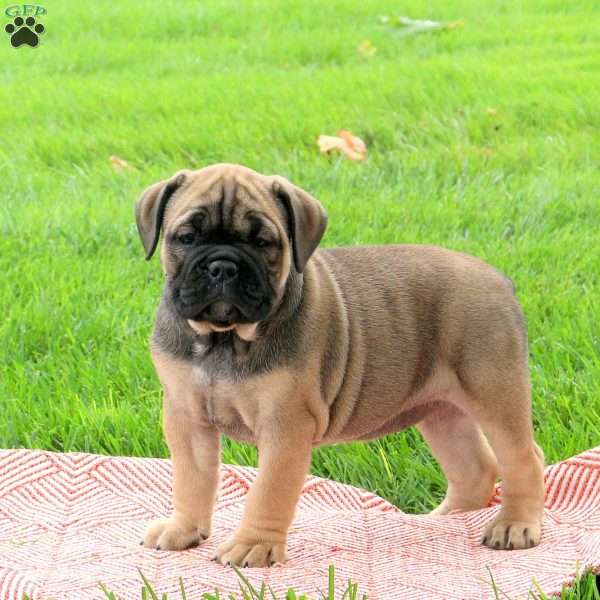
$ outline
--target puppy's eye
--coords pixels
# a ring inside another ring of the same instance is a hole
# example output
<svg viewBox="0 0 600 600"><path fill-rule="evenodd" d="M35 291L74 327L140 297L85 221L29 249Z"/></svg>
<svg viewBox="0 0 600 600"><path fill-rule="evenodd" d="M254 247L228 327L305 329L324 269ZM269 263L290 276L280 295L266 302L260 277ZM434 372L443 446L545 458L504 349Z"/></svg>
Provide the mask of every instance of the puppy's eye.
<svg viewBox="0 0 600 600"><path fill-rule="evenodd" d="M177 239L181 244L186 245L190 245L194 243L195 239L195 233L191 232L187 232L189 233L184 233L178 236Z"/></svg>
<svg viewBox="0 0 600 600"><path fill-rule="evenodd" d="M257 238L255 241L255 245L260 248L264 248L268 247L272 245L272 242L264 238Z"/></svg>

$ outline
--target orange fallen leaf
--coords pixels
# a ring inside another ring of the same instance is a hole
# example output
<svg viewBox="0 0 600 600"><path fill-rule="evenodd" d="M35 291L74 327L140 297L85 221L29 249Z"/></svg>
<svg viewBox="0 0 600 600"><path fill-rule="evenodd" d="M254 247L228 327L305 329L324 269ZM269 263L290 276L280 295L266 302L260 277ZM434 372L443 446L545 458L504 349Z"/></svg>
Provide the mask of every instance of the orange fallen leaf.
<svg viewBox="0 0 600 600"><path fill-rule="evenodd" d="M365 159L367 154L367 147L363 140L353 135L348 130L340 130L337 136L320 135L317 141L321 153L328 153L335 150L343 153L348 159L357 161Z"/></svg>
<svg viewBox="0 0 600 600"><path fill-rule="evenodd" d="M131 168L128 162L121 158L115 155L110 155L109 160L113 168L117 170L122 170L129 169Z"/></svg>
<svg viewBox="0 0 600 600"><path fill-rule="evenodd" d="M366 39L358 45L357 49L360 55L364 58L371 58L376 54L377 50L370 40Z"/></svg>

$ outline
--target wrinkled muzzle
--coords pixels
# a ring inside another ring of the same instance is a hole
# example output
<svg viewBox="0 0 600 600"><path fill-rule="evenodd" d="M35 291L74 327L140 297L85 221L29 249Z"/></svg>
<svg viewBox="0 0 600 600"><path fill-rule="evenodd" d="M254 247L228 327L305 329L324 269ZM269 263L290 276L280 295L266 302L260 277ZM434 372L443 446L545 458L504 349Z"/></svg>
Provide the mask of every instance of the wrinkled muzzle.
<svg viewBox="0 0 600 600"><path fill-rule="evenodd" d="M175 308L183 318L195 321L207 321L220 326L226 326L238 323L255 323L264 319L271 309L274 297L266 269L257 260L234 246L215 246L201 248L187 257L179 273L172 283L172 291Z"/></svg>

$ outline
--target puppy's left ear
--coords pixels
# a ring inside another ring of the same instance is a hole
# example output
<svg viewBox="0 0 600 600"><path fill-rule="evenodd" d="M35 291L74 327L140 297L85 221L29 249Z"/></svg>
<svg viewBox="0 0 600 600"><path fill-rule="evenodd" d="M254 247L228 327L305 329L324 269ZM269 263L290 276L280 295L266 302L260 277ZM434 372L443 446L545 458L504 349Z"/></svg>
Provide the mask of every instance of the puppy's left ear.
<svg viewBox="0 0 600 600"><path fill-rule="evenodd" d="M168 202L176 191L182 186L186 179L187 171L181 171L169 179L154 184L146 189L138 199L135 206L135 213L137 226L146 254L146 261L152 257L158 244L164 215Z"/></svg>
<svg viewBox="0 0 600 600"><path fill-rule="evenodd" d="M274 194L283 204L288 215L294 262L297 271L301 273L309 259L316 249L326 229L328 218L323 206L313 197L305 191L294 185L285 178L278 176L272 176L272 189Z"/></svg>

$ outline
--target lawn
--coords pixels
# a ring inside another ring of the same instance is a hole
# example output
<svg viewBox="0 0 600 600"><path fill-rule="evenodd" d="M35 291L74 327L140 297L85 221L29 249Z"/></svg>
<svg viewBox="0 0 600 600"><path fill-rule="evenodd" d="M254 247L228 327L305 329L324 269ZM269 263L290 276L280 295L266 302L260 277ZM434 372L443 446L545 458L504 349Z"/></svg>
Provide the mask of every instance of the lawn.
<svg viewBox="0 0 600 600"><path fill-rule="evenodd" d="M168 456L160 426L161 392L150 362L147 343L162 282L158 259L146 264L133 219L133 203L143 187L182 168L196 168L218 161L239 162L263 172L283 174L318 197L331 215L324 246L382 243L434 243L480 256L514 279L528 322L536 436L551 463L600 443L600 175L600 12L596 0L548 0L476 2L472 0L356 1L350 0L275 2L191 1L78 3L47 1L42 45L13 49L5 38L0 45L0 174L4 191L0 211L0 411L0 446L147 456ZM429 510L443 497L444 479L416 430L367 444L336 446L315 451L313 473L371 489L409 512ZM362 164L319 154L315 138L345 128L362 137L370 150ZM399 14L454 23L451 28L412 35L379 17ZM227 441L224 461L254 465L255 449ZM131 168L118 171L108 160L113 154L127 161Z"/></svg>

